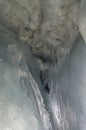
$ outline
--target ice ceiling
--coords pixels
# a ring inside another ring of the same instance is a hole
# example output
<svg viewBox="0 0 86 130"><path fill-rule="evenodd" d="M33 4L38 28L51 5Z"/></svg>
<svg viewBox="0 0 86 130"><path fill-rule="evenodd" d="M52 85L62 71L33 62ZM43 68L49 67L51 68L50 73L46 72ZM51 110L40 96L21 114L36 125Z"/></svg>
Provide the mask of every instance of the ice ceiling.
<svg viewBox="0 0 86 130"><path fill-rule="evenodd" d="M52 60L56 61L60 59L65 55L68 54L73 43L73 42L77 36L79 29L82 34L85 40L86 34L86 26L85 10L86 4L85 0L52 0L25 0L0 0L0 23L2 23L8 27L11 31L15 32L15 33L21 42L22 41L28 43L32 51L32 53L38 57L39 57L45 61L52 61Z"/></svg>
<svg viewBox="0 0 86 130"><path fill-rule="evenodd" d="M40 19L39 21L40 14L40 10L42 10L45 5L47 6L51 6L47 3L49 3L48 0L46 1L48 2L46 2L42 0L0 0L0 21L1 23L1 19L5 21L4 22L8 24L8 26L18 28L20 29L21 28L28 26L33 30L37 29L39 25ZM83 34L83 32L85 32L85 28L82 32L82 27L83 29L86 25L85 23L86 19L85 16L86 6L86 2L85 0L81 0L80 8L78 11L79 11L79 19L78 17L79 22L79 26L82 33L84 36L86 34ZM58 13L57 14L60 12L61 14L60 10L59 12L60 7L64 7L65 5L69 8L68 6L71 5L70 8L72 5L72 3L74 8L74 5L77 1L77 3L80 2L79 0L57 0L57 1L55 0L52 2L52 0L50 0L50 4L51 3L53 3L54 6L51 7L54 9L56 8ZM52 11L47 11L47 13L52 13ZM77 15L75 14L73 13L73 15ZM44 2L44 5L43 4ZM77 9L77 6L76 7Z"/></svg>

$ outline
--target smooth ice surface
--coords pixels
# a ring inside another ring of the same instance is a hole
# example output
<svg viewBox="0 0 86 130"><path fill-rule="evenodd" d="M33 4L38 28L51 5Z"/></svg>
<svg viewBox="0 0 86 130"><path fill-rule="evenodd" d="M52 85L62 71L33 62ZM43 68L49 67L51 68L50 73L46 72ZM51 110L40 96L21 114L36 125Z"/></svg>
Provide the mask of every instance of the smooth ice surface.
<svg viewBox="0 0 86 130"><path fill-rule="evenodd" d="M76 42L78 43L73 51L69 57L69 58L65 64L64 64L63 68L60 73L59 78L59 84L61 88L61 94L63 94L63 101L66 105L66 110L68 118L68 122L70 125L69 129L74 130L86 130L86 46L84 40L79 36ZM69 107L69 111L68 109Z"/></svg>
<svg viewBox="0 0 86 130"><path fill-rule="evenodd" d="M40 129L42 130L42 128L40 128L40 125L36 116L35 107L35 103L32 103L32 101L27 93L26 89L21 86L19 82L19 78L17 70L13 67L5 63L1 62L0 63L0 130L40 130Z"/></svg>
<svg viewBox="0 0 86 130"><path fill-rule="evenodd" d="M79 25L80 31L83 36L86 42L86 0L81 0L81 5L79 13Z"/></svg>

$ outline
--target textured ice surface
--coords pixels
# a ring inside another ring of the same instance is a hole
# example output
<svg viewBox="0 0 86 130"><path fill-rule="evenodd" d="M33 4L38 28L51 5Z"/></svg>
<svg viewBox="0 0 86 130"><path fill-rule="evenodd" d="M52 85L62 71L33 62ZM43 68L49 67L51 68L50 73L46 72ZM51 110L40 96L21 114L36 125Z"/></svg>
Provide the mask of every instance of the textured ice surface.
<svg viewBox="0 0 86 130"><path fill-rule="evenodd" d="M22 87L20 86L18 74L16 69L11 66L8 65L8 64L1 62L0 63L0 130L40 130L40 128L39 123L35 114L36 112L34 110L32 102L29 96L27 96L27 94L26 90Z"/></svg>

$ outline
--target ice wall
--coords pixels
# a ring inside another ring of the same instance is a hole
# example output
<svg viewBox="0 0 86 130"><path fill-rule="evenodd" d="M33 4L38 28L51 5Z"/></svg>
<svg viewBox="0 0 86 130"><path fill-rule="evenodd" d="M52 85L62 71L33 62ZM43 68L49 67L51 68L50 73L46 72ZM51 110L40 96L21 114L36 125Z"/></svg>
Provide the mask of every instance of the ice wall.
<svg viewBox="0 0 86 130"><path fill-rule="evenodd" d="M81 7L79 13L80 13L79 16L79 23L80 31L82 34L86 42L86 1L85 0L81 0Z"/></svg>
<svg viewBox="0 0 86 130"><path fill-rule="evenodd" d="M3 130L34 130L38 130L42 129L39 122L37 118L36 112L34 108L35 108L35 104L34 102L28 94L27 96L27 90L22 86L20 84L17 69L5 63L1 62L0 63L0 129Z"/></svg>

